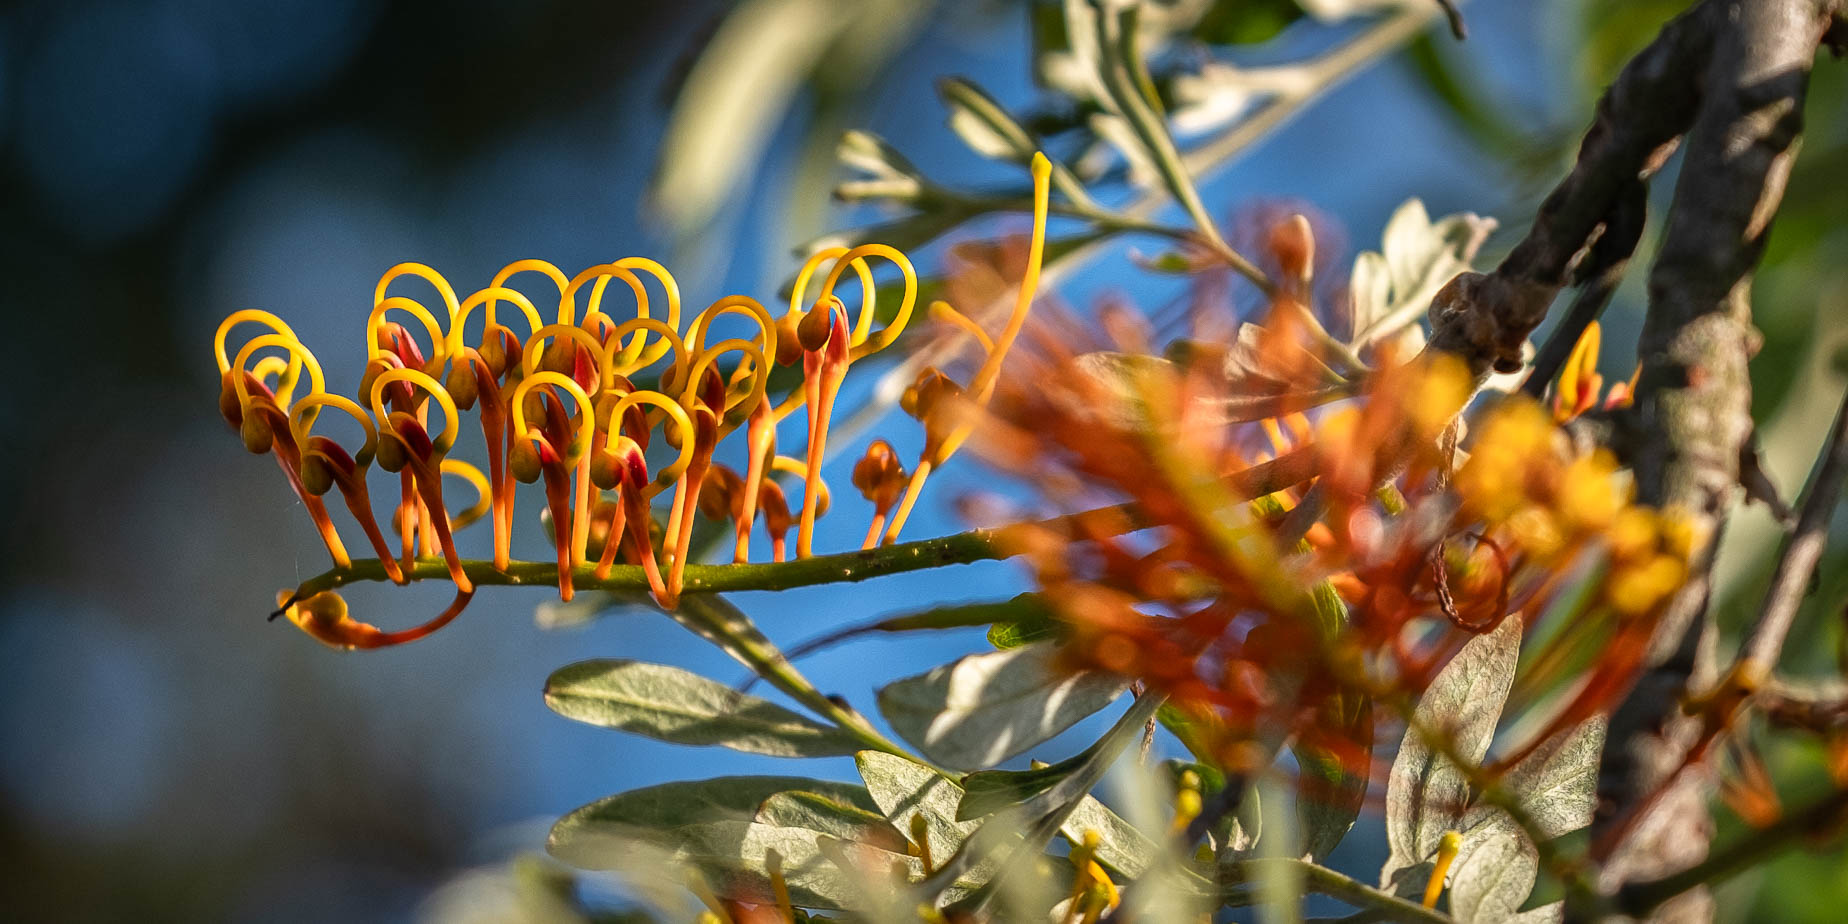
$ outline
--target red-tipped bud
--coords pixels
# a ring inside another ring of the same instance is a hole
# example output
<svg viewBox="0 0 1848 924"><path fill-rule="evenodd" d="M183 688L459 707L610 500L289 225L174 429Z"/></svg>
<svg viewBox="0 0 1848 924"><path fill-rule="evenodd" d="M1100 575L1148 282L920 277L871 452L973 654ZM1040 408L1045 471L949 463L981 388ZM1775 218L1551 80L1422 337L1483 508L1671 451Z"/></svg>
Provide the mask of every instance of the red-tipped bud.
<svg viewBox="0 0 1848 924"><path fill-rule="evenodd" d="M817 351L826 346L835 334L836 329L841 326L837 317L837 312L844 314L844 307L839 300L832 297L802 318L797 325L796 338L801 348L807 351Z"/></svg>
<svg viewBox="0 0 1848 924"><path fill-rule="evenodd" d="M548 344L542 353L539 368L543 370L555 372L571 377L575 371L578 346L572 339L561 337Z"/></svg>
<svg viewBox="0 0 1848 924"><path fill-rule="evenodd" d="M465 350L462 355L455 357L444 383L444 387L459 410L471 410L478 399L477 375L469 356L473 351Z"/></svg>
<svg viewBox="0 0 1848 924"><path fill-rule="evenodd" d="M919 373L913 385L907 388L900 400L901 407L907 414L921 421L927 421L942 404L945 398L960 395L963 391L962 387L933 367L925 367Z"/></svg>
<svg viewBox="0 0 1848 924"><path fill-rule="evenodd" d="M905 483L906 475L896 453L884 439L872 441L863 457L856 463L852 473L852 482L865 498L874 504L876 509L882 513L888 510L895 502Z"/></svg>
<svg viewBox="0 0 1848 924"><path fill-rule="evenodd" d="M530 438L520 437L513 441L508 454L509 470L515 479L523 483L535 483L541 477L541 465L539 453ZM383 451L380 456L383 466Z"/></svg>
<svg viewBox="0 0 1848 924"><path fill-rule="evenodd" d="M592 453L589 468L589 476L592 484L602 490L613 490L619 485L623 463L615 453L607 450Z"/></svg>
<svg viewBox="0 0 1848 924"><path fill-rule="evenodd" d="M408 454L402 438L390 433L382 433L378 444L377 461L381 469L387 472L400 472L408 462Z"/></svg>
<svg viewBox="0 0 1848 924"><path fill-rule="evenodd" d="M738 474L727 466L715 464L709 468L704 477L698 499L698 510L709 519L722 520L737 516L742 510L742 480Z"/></svg>
<svg viewBox="0 0 1848 924"><path fill-rule="evenodd" d="M518 345L510 329L498 324L491 324L485 328L482 344L478 352L482 359L497 380L505 373L510 349L509 340Z"/></svg>
<svg viewBox="0 0 1848 924"><path fill-rule="evenodd" d="M1313 231L1307 218L1300 214L1296 214L1272 226L1269 235L1269 248L1277 259L1285 277L1300 283L1305 287L1312 281L1315 250Z"/></svg>
<svg viewBox="0 0 1848 924"><path fill-rule="evenodd" d="M266 413L259 411L254 413L246 413L241 421L240 435L246 449L255 454L267 453L272 448L274 440L274 431Z"/></svg>
<svg viewBox="0 0 1848 924"><path fill-rule="evenodd" d="M233 429L241 430L243 418L243 409L237 393L233 376L236 371L227 371L221 378L221 390L219 398L219 409L222 416Z"/></svg>
<svg viewBox="0 0 1848 924"><path fill-rule="evenodd" d="M315 496L325 495L333 486L333 473L329 464L323 456L317 453L307 453L302 460L300 470L300 477L304 490Z"/></svg>
<svg viewBox="0 0 1848 924"><path fill-rule="evenodd" d="M805 317L805 313L796 308L776 320L777 334L776 354L772 359L779 366L791 366L800 362L802 357L802 348L798 334L798 330Z"/></svg>

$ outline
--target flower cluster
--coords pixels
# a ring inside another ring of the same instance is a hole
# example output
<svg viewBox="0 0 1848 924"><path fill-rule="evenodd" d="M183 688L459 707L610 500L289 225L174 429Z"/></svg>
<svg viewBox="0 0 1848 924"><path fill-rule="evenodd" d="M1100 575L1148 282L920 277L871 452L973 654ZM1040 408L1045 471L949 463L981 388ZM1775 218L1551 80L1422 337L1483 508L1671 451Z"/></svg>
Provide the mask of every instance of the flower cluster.
<svg viewBox="0 0 1848 924"><path fill-rule="evenodd" d="M380 647L418 638L453 619L475 592L471 568L507 572L517 483L542 483L563 599L573 596L574 573L605 579L620 560L640 568L657 603L673 609L683 588L696 511L732 523L733 562L750 562L752 533L760 521L771 542L770 559L783 561L793 531L796 557L810 556L816 520L830 503L821 475L836 397L851 366L891 345L909 325L918 295L917 279L906 255L887 245L820 250L797 273L788 310L777 316L749 296L726 296L685 320L676 279L657 262L635 257L599 264L570 277L545 260L520 260L501 269L487 286L465 297L427 265L402 263L380 278L365 329L368 364L353 398L328 390L320 365L285 322L266 311L241 310L224 319L214 341L221 378L220 410L251 453L272 453L315 523L338 569L354 567L323 499L336 488L390 580L408 583L418 558L441 553L457 601L430 623L393 634L353 620L332 591L299 600L284 593L282 613L318 639L338 647ZM929 305L928 315L974 338L985 357L965 384L927 367L905 397L904 408L925 425L924 451L909 474L887 442L875 440L853 470L852 482L875 507L866 546L895 541L926 480L967 439L969 428L951 420L948 397L985 402L1033 301L1043 247L1050 164L1035 157L1035 235L1013 313L995 337L943 301ZM366 480L373 464L399 477L391 524L399 543L395 557L374 514ZM493 525L493 562L465 563L458 554L453 532L483 517ZM488 471L450 457L468 411L477 411ZM896 310L879 306L871 259L891 262L904 281ZM549 319L510 280L532 272L546 277L558 298ZM356 420L364 439L351 449L314 429L328 410ZM779 454L778 426L799 410L806 414L807 437L798 454ZM445 502L444 475L469 481L479 499L458 513ZM424 279L442 298L436 309L392 289L404 276ZM605 293L616 280L633 295L633 316L621 317ZM851 271L860 285L859 305L852 315L835 291ZM744 443L742 471L714 460L727 439ZM245 324L264 329L231 352L230 334ZM749 327L745 337L717 333L726 315ZM781 473L800 482L799 505L779 479ZM465 329L479 315L481 333L471 341ZM658 523L656 502L671 491Z"/></svg>
<svg viewBox="0 0 1848 924"><path fill-rule="evenodd" d="M1253 769L1267 762L1257 741L1311 740L1365 762L1373 723L1355 714L1356 704L1414 699L1467 639L1512 618L1552 624L1523 682L1565 702L1534 745L1607 705L1633 682L1650 632L1701 541L1682 516L1633 504L1628 476L1603 450L1581 455L1545 408L1522 396L1476 397L1477 385L1456 358L1428 351L1404 362L1383 344L1363 361L1316 350L1316 320L1285 288L1267 317L1227 350L1190 348L1157 360L1131 325L1106 315L1109 343L1069 331L1048 331L1026 368L981 416L983 452L1003 468L1030 478L1061 515L1017 536L1045 595L1067 627L1067 663L1125 674L1166 695L1188 718L1190 745L1229 769ZM1305 236L1308 224L1296 219L1287 238ZM1590 369L1582 349L1574 369Z"/></svg>

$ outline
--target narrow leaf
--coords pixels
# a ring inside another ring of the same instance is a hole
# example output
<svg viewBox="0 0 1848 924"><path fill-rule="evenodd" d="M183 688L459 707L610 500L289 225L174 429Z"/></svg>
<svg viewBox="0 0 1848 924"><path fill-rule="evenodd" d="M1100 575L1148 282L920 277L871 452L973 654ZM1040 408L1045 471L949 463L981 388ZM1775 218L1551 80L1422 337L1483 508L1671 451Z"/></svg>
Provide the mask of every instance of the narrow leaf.
<svg viewBox="0 0 1848 924"><path fill-rule="evenodd" d="M791 776L734 776L695 781L670 782L614 795L573 811L554 825L547 849L571 863L572 853L581 841L600 832L624 828L664 829L724 820L750 820L766 800L784 791L801 790L852 809L870 812L878 807L864 787L858 785L815 780Z"/></svg>
<svg viewBox="0 0 1848 924"><path fill-rule="evenodd" d="M1123 678L1095 672L1073 673L1056 665L1057 647L1047 642L1004 651L968 656L928 672L887 685L878 694L879 708L897 733L932 760L953 767L986 767L999 763L1055 735L1115 700L1128 686Z"/></svg>
<svg viewBox="0 0 1848 924"><path fill-rule="evenodd" d="M764 700L738 692L718 682L671 666L624 660L592 660L563 667L548 679L545 692L546 705L562 716L595 725L623 730L669 742L692 745L718 745L741 751L783 757L819 757L852 754L858 745L851 736Z"/></svg>
<svg viewBox="0 0 1848 924"><path fill-rule="evenodd" d="M857 768L873 801L891 824L901 832L909 831L912 817L921 815L927 824L934 858L940 860L954 851L980 826L980 822L960 822L956 820L958 804L964 796L960 787L925 767L903 758L875 751L861 751L855 755Z"/></svg>
<svg viewBox="0 0 1848 924"><path fill-rule="evenodd" d="M905 853L908 841L884 817L872 808L844 802L818 792L792 790L775 793L763 801L754 818L755 822L781 827L803 828L829 835L840 840L866 844L897 853ZM855 794L865 798L865 789L854 787Z"/></svg>

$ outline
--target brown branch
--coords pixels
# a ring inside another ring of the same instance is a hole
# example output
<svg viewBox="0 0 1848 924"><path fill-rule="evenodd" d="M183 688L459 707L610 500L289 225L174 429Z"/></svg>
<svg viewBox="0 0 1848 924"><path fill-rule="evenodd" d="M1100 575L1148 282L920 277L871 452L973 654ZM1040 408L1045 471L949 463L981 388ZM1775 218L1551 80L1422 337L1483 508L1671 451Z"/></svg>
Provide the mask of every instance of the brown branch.
<svg viewBox="0 0 1848 924"><path fill-rule="evenodd" d="M1714 0L1707 0L1668 24L1653 42L1628 63L1600 101L1572 171L1544 201L1527 235L1492 274L1466 273L1455 278L1433 301L1431 347L1463 357L1479 379L1494 371L1506 373L1520 370L1524 345L1572 274L1576 262L1601 225L1612 220L1630 186L1657 169L1694 119L1701 96L1700 79L1710 54Z"/></svg>
<svg viewBox="0 0 1848 924"><path fill-rule="evenodd" d="M1686 153L1661 250L1650 277L1649 309L1638 350L1644 371L1633 410L1617 420L1633 464L1639 502L1684 511L1707 542L1685 586L1669 603L1652 640L1643 676L1613 714L1599 778L1599 803L1592 827L1594 842L1617 825L1634 826L1606 859L1602 887L1690 868L1704 859L1712 825L1705 809L1706 776L1699 771L1679 772L1700 737L1703 719L1678 710L1683 695L1711 684L1710 554L1739 491L1739 451L1752 430L1747 362L1758 344L1750 322L1750 284L1793 161L1810 66L1827 20L1819 0L1708 0L1664 31L1706 30L1707 62L1702 71L1675 73L1674 80L1701 85L1699 111L1687 136ZM1664 919L1703 919L1710 916L1711 897L1695 888L1655 912ZM1542 242L1528 251L1533 264L1549 272L1562 256L1562 244ZM1650 805L1640 818L1627 818L1626 806Z"/></svg>
<svg viewBox="0 0 1848 924"><path fill-rule="evenodd" d="M1761 613L1741 644L1741 666L1758 677L1768 677L1779 660L1783 644L1822 554L1830 521L1842 491L1844 476L1848 474L1848 399L1844 399L1829 437L1818 458L1812 477L1799 503L1798 523L1782 548Z"/></svg>

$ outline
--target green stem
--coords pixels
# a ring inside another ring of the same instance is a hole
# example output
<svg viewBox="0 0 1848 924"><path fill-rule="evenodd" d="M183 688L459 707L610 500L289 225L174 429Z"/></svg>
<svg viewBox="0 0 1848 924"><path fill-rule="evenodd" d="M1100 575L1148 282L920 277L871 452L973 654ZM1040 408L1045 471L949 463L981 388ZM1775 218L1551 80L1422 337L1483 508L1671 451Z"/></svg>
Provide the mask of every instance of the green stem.
<svg viewBox="0 0 1848 924"><path fill-rule="evenodd" d="M1379 919L1414 924L1449 924L1450 918L1434 910L1368 886L1361 882L1336 871L1302 859L1282 857L1241 860L1223 864L1220 869L1221 887L1259 882L1268 871L1266 867L1282 866L1303 877L1305 887L1310 891L1335 898L1361 909L1377 914Z"/></svg>
<svg viewBox="0 0 1848 924"><path fill-rule="evenodd" d="M823 584L852 583L894 574L1011 557L1019 550L1014 538L1039 529L1067 530L1089 521L1128 530L1142 525L1128 505L1119 505L1022 524L972 530L935 538L776 563L687 564L682 602L699 595L741 591L776 591ZM1236 499L1247 500L1299 484L1313 476L1314 448L1310 445L1224 477L1223 489ZM504 572L485 560L462 560L461 569L478 586L556 586L559 570L554 562L515 561ZM640 565L616 565L605 579L596 578L593 563L572 569L575 588L633 595L645 594L650 588ZM332 569L302 583L293 596L296 600L359 582L375 582L389 579L378 559L361 559L344 569ZM442 558L421 558L403 573L409 580L448 579L447 565Z"/></svg>
<svg viewBox="0 0 1848 924"><path fill-rule="evenodd" d="M717 645L771 684L851 735L870 749L892 754L923 765L948 778L954 778L951 771L941 768L885 737L858 713L819 691L751 621L742 611L716 593L684 598L681 607L667 614L682 626Z"/></svg>

